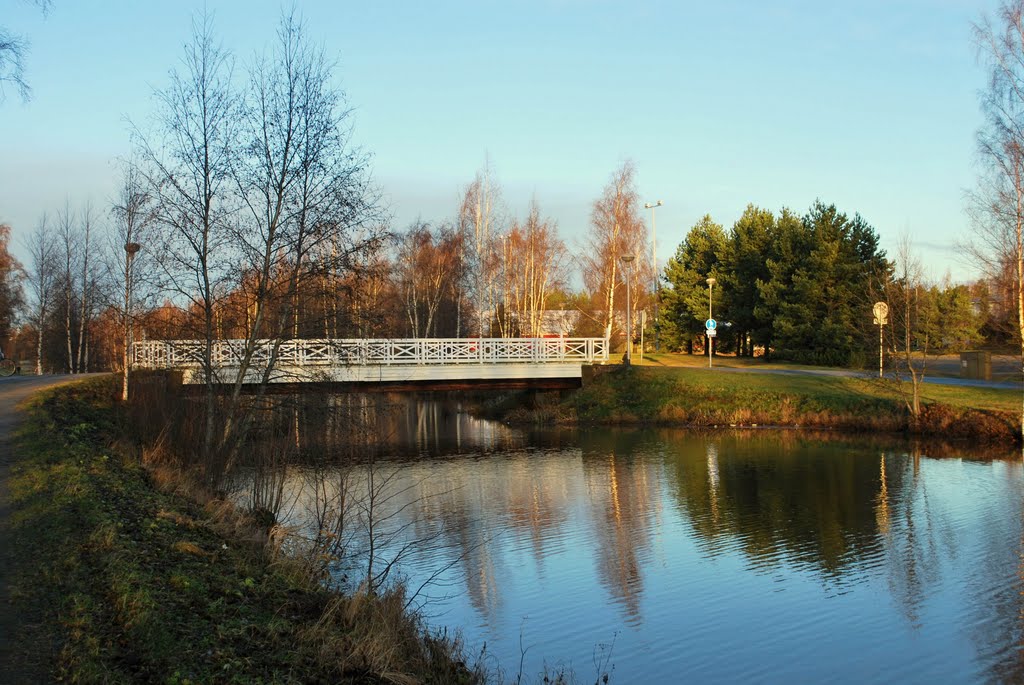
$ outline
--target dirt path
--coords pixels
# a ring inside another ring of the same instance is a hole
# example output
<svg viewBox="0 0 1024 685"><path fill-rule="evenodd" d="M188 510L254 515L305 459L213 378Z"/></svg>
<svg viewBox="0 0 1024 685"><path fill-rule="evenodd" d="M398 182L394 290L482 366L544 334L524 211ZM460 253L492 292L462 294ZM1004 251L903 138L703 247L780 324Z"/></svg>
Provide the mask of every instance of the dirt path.
<svg viewBox="0 0 1024 685"><path fill-rule="evenodd" d="M19 564L31 563L31 560L18 555L13 548L10 528L11 504L8 484L11 468L18 458L11 444L13 432L20 418L17 406L33 394L45 388L79 380L95 374L83 376L15 376L0 379L0 586L2 593L0 600L0 679L7 684L50 683L51 655L48 646L30 638L33 630L38 629L40 620L37 612L14 611L11 594L10 577Z"/></svg>

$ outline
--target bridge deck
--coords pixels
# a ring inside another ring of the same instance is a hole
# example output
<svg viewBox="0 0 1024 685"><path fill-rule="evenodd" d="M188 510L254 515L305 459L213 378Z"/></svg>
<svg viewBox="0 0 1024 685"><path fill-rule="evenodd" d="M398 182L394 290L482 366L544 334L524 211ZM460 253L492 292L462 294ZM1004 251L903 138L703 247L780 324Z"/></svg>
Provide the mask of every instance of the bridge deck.
<svg viewBox="0 0 1024 685"><path fill-rule="evenodd" d="M270 365L269 383L301 383L386 384L432 382L580 379L584 363L605 363L608 359L608 340L601 338L458 338L454 339L389 339L385 340L337 339L258 341L250 349L250 361L245 371L243 384L259 383ZM194 340L139 341L132 346L132 368L175 369L182 371L184 384L202 384L205 342ZM214 343L210 356L215 376L221 383L234 383L239 376L247 349L245 340L223 340Z"/></svg>

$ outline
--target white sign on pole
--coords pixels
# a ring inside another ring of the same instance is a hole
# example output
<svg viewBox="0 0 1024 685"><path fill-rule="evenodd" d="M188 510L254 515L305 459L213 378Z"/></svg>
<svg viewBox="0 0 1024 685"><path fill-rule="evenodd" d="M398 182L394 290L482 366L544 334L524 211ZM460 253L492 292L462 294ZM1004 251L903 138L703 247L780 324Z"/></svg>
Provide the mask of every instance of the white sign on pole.
<svg viewBox="0 0 1024 685"><path fill-rule="evenodd" d="M882 302L876 302L873 307L874 321L872 322L876 325L885 325L887 322L888 307L886 303Z"/></svg>
<svg viewBox="0 0 1024 685"><path fill-rule="evenodd" d="M883 378L883 326L887 323L888 305L884 302L876 302L873 306L872 312L874 316L873 323L879 326L879 378Z"/></svg>

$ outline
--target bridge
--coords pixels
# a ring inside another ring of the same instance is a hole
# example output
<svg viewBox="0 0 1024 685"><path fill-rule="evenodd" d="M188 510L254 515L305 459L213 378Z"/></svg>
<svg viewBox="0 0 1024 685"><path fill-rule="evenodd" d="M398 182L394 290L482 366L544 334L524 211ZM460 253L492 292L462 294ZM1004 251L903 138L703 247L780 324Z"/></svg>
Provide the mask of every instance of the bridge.
<svg viewBox="0 0 1024 685"><path fill-rule="evenodd" d="M556 387L578 387L582 381L583 364L607 363L609 356L609 340L602 338L559 338L348 339L299 339L280 341L256 340L250 364L243 377L243 385L260 384L267 368L273 359L268 381L274 386L290 386L300 384L322 384L367 389L459 389L475 386L494 388ZM133 369L169 369L179 371L185 386L204 384L203 360L206 342L198 340L150 340L133 343L129 362ZM220 340L214 342L211 354L214 375L219 383L234 384L239 377L246 346L245 340Z"/></svg>

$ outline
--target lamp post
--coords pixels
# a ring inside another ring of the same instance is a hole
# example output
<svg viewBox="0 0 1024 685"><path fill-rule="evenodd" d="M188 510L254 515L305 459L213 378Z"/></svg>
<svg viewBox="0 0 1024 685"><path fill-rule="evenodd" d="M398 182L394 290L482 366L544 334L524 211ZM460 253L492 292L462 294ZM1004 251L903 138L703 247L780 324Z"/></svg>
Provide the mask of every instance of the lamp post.
<svg viewBox="0 0 1024 685"><path fill-rule="evenodd" d="M712 368L713 348L714 337L713 333L713 329L707 329L709 368ZM708 277L706 280L709 290L709 321L713 319L712 310L712 295L713 287L716 282L715 277Z"/></svg>
<svg viewBox="0 0 1024 685"><path fill-rule="evenodd" d="M645 209L651 209L652 227L652 253L651 257L654 282L654 315L653 324L655 353L660 352L658 325L659 325L658 312L660 296L660 279L657 267L656 246L656 223L655 212L656 208L663 205L662 200L657 200L655 204L645 203Z"/></svg>
<svg viewBox="0 0 1024 685"><path fill-rule="evenodd" d="M625 364L628 368L631 364L632 328L631 293L631 286L628 272L628 268L634 259L634 255L622 255L620 259L624 266L623 273L626 283L627 305L626 349Z"/></svg>
<svg viewBox="0 0 1024 685"><path fill-rule="evenodd" d="M129 354L133 336L132 325L131 300L132 292L132 268L135 255L141 248L140 244L132 242L126 242L124 246L126 255L125 270L125 291L123 368L122 401L128 401L128 380L130 355Z"/></svg>

